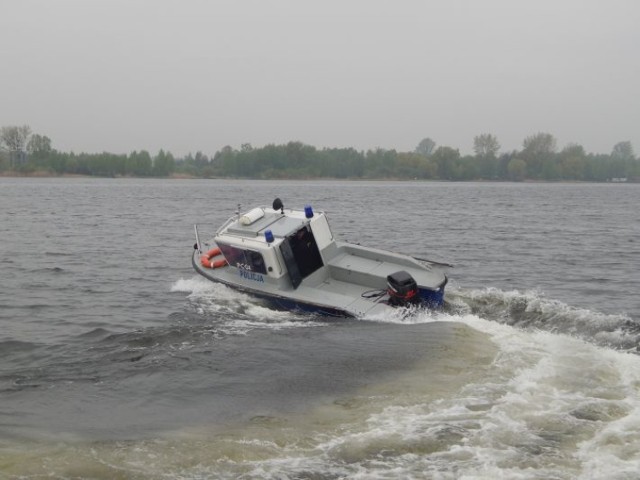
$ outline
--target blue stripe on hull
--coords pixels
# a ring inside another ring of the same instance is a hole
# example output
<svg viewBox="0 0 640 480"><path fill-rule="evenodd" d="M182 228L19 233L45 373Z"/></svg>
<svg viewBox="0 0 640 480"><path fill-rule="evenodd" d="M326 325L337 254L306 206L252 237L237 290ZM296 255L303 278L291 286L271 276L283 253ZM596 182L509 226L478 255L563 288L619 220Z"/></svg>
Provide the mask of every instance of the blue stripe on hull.
<svg viewBox="0 0 640 480"><path fill-rule="evenodd" d="M271 297L260 295L258 295L272 304L275 308L283 310L303 312L305 313L316 314L335 317L353 317L353 315L343 310L327 308L312 304L303 303L280 297Z"/></svg>

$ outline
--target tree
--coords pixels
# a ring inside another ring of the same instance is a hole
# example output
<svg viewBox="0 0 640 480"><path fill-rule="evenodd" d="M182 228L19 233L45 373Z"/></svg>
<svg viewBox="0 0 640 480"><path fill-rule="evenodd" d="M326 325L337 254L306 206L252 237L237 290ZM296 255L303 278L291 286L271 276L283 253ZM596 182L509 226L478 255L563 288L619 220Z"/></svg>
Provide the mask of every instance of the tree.
<svg viewBox="0 0 640 480"><path fill-rule="evenodd" d="M33 134L29 140L26 147L29 154L29 161L40 167L50 168L49 161L52 152L51 141L47 136L37 134Z"/></svg>
<svg viewBox="0 0 640 480"><path fill-rule="evenodd" d="M136 176L147 176L151 175L152 171L152 160L148 152L143 150L144 151L136 152L137 151L132 152L126 160L126 173Z"/></svg>
<svg viewBox="0 0 640 480"><path fill-rule="evenodd" d="M496 136L489 134L481 134L481 135L474 137L474 149L479 166L478 171L481 177L487 179L495 178L498 164L497 156L500 146Z"/></svg>
<svg viewBox="0 0 640 480"><path fill-rule="evenodd" d="M153 160L153 174L156 176L165 177L171 174L175 169L175 160L173 156L170 152L165 152L161 149Z"/></svg>
<svg viewBox="0 0 640 480"><path fill-rule="evenodd" d="M560 164L562 172L563 178L573 180L581 180L584 178L585 166L585 162L583 158L576 156L571 156L563 159Z"/></svg>
<svg viewBox="0 0 640 480"><path fill-rule="evenodd" d="M447 179L452 180L457 178L457 164L460 159L460 154L458 149L454 149L450 147L441 146L433 154L432 158L438 166L438 175L440 179Z"/></svg>
<svg viewBox="0 0 640 480"><path fill-rule="evenodd" d="M0 147L0 173L9 167L9 162L8 153L4 149Z"/></svg>
<svg viewBox="0 0 640 480"><path fill-rule="evenodd" d="M560 176L565 179L576 180L583 180L586 176L586 154L584 149L581 145L574 143L569 143L557 156L557 158L550 162L547 160L547 165L543 164L543 178L548 179L556 179ZM550 168L548 163L552 163L555 168Z"/></svg>
<svg viewBox="0 0 640 480"><path fill-rule="evenodd" d="M513 158L509 163L507 169L509 177L512 180L521 181L526 177L526 173L527 165L524 160L517 158Z"/></svg>
<svg viewBox="0 0 640 480"><path fill-rule="evenodd" d="M30 127L26 125L21 126L5 126L0 129L0 145L4 143L9 151L10 163L13 166L19 158L25 158L24 151L25 153L25 146L28 138L31 133Z"/></svg>
<svg viewBox="0 0 640 480"><path fill-rule="evenodd" d="M635 167L635 158L633 148L630 141L623 141L616 144L613 149L610 158L611 159L610 166L611 177L614 178L618 177L620 178L632 176L634 175Z"/></svg>
<svg viewBox="0 0 640 480"><path fill-rule="evenodd" d="M370 178L393 178L396 176L397 168L396 170L398 154L395 150L386 150L378 147L376 150L367 150L365 159L366 157L367 173L364 175Z"/></svg>
<svg viewBox="0 0 640 480"><path fill-rule="evenodd" d="M617 143L613 148L611 156L614 159L626 161L635 159L634 152L632 145L630 141L623 141Z"/></svg>
<svg viewBox="0 0 640 480"><path fill-rule="evenodd" d="M501 154L497 160L496 167L496 174L497 178L504 179L508 179L508 165L512 159L516 158L518 152L514 151L513 152L509 152Z"/></svg>
<svg viewBox="0 0 640 480"><path fill-rule="evenodd" d="M538 133L528 137L524 140L523 145L524 149L521 153L521 157L526 163L529 174L534 177L540 176L543 163L553 157L556 150L556 140L554 136L548 133Z"/></svg>
<svg viewBox="0 0 640 480"><path fill-rule="evenodd" d="M469 155L462 157L456 162L455 177L456 180L469 181L474 180L480 177L484 177L491 178L491 175L484 174L482 175L480 173L480 167L476 157Z"/></svg>
<svg viewBox="0 0 640 480"><path fill-rule="evenodd" d="M556 180L561 178L561 167L555 158L553 158L544 160L541 166L541 170L540 175L543 179L548 180Z"/></svg>
<svg viewBox="0 0 640 480"><path fill-rule="evenodd" d="M201 168L209 163L209 158L204 154L200 151L197 151L194 160L195 164Z"/></svg>
<svg viewBox="0 0 640 480"><path fill-rule="evenodd" d="M474 151L477 157L496 157L500 147L497 137L491 134L482 134L474 137Z"/></svg>
<svg viewBox="0 0 640 480"><path fill-rule="evenodd" d="M434 150L437 143L431 139L427 137L422 140L415 149L415 153L417 153L426 156L430 156Z"/></svg>
<svg viewBox="0 0 640 480"><path fill-rule="evenodd" d="M538 133L528 137L523 141L524 153L535 155L543 155L556 152L556 140L554 136L548 133Z"/></svg>
<svg viewBox="0 0 640 480"><path fill-rule="evenodd" d="M29 140L26 147L27 151L31 154L38 153L50 153L52 149L51 144L51 140L49 137L37 134L33 134Z"/></svg>
<svg viewBox="0 0 640 480"><path fill-rule="evenodd" d="M580 157L582 158L586 156L586 154L583 146L575 143L570 143L564 147L560 154L561 158L574 157Z"/></svg>
<svg viewBox="0 0 640 480"><path fill-rule="evenodd" d="M399 177L416 179L435 178L437 171L437 165L432 161L417 153L408 152L406 153L398 153L397 160L397 167L396 172Z"/></svg>
<svg viewBox="0 0 640 480"><path fill-rule="evenodd" d="M5 126L0 129L0 141L5 144L10 151L15 152L24 151L25 146L28 138L31 133L30 127L26 125L21 126Z"/></svg>

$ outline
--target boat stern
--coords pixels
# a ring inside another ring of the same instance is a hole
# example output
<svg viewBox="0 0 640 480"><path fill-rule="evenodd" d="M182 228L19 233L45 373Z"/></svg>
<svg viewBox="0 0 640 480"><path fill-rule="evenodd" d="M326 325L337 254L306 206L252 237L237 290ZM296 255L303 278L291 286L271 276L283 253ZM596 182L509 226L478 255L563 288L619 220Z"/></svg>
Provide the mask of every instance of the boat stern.
<svg viewBox="0 0 640 480"><path fill-rule="evenodd" d="M419 293L422 304L426 307L430 309L436 309L440 308L444 305L444 301L445 287L448 282L448 279L446 275L444 275L444 279L438 288L434 289L430 289L422 287L419 287Z"/></svg>

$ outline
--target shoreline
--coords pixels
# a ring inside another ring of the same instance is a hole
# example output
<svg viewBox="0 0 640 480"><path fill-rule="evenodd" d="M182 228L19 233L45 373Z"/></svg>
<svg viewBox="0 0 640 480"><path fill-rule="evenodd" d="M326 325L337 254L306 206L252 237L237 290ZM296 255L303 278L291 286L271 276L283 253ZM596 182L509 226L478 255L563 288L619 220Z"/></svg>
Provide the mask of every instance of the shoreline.
<svg viewBox="0 0 640 480"><path fill-rule="evenodd" d="M284 178L279 177L265 178L237 177L200 177L185 173L174 173L166 177L148 176L105 176L67 173L55 174L47 170L36 170L32 172L19 172L12 170L0 171L0 178L85 178L108 179L137 179L160 180L215 180L250 181L332 181L359 182L414 182L457 183L514 183L537 184L640 184L640 178L626 178L622 181L611 179L603 181L591 180L566 180L562 179L554 180L532 179L515 180L505 179L483 179L463 180L429 179L392 177L386 178L364 178L360 177L352 178L324 177Z"/></svg>
<svg viewBox="0 0 640 480"><path fill-rule="evenodd" d="M187 174L174 174L165 177L143 176L104 176L77 174L52 174L48 172L40 171L26 173L11 171L0 172L0 178L50 179L93 179L111 179L115 180L124 179L151 180L219 180L242 181L300 181L305 182L314 181L355 182L413 182L436 183L504 183L529 184L639 184L640 180L634 179L623 181L565 180L546 180L536 179L514 180L497 179L491 180L481 179L465 180L428 179L406 178L348 178L326 177L284 178L275 177L271 178L229 177L199 177Z"/></svg>

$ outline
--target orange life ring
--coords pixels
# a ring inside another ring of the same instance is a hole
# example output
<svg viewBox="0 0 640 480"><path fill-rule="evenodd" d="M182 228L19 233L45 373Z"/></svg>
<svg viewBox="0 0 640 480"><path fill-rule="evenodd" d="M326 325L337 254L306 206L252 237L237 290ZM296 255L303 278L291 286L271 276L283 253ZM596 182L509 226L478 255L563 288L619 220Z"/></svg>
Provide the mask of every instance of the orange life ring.
<svg viewBox="0 0 640 480"><path fill-rule="evenodd" d="M210 250L205 254L200 257L201 265L204 267L213 269L222 267L227 265L227 261L223 258L218 260L211 260L215 257L221 255L221 249L217 247Z"/></svg>

